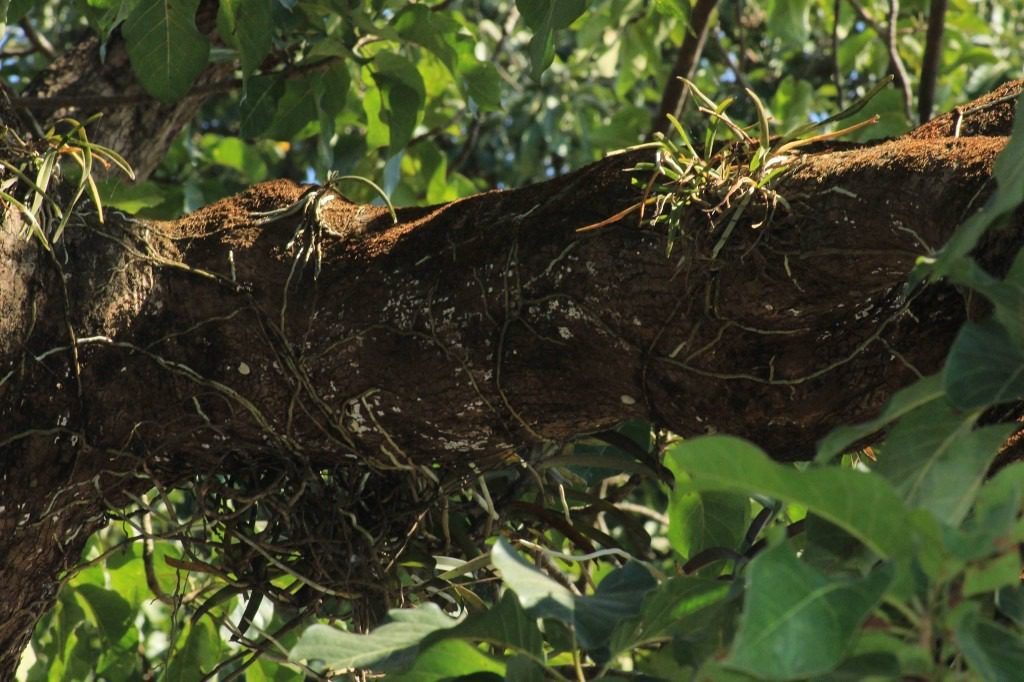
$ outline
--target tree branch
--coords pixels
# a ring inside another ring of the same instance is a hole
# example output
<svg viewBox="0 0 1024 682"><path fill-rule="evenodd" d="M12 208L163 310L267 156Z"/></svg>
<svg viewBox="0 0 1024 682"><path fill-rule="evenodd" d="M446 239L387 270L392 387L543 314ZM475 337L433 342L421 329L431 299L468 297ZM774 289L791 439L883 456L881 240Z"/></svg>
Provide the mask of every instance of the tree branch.
<svg viewBox="0 0 1024 682"><path fill-rule="evenodd" d="M578 434L598 432L628 417L651 420L684 436L715 430L747 437L781 459L806 458L831 427L871 417L891 394L919 375L937 371L967 311L955 289L935 285L905 302L903 280L921 252L937 249L986 194L993 164L1013 115L1006 91L961 108L957 138L936 127L881 144L800 157L774 188L790 207L762 226L767 207L752 204L721 249L721 225L686 229L675 251L685 260L666 259L664 232L637 225L635 212L602 230L578 232L642 200L632 167L650 158L648 150L613 156L570 174L526 188L481 194L440 206L399 209L397 225L386 211L283 180L259 184L174 222L139 221L115 212L66 232L60 270L10 222L0 234L0 573L0 677L12 670L36 620L56 595L55 575L77 561L85 537L104 522L103 512L153 484L171 485L191 476L261 471L277 462L284 486L294 471L331 471L351 482L352 519L366 525L414 503L413 516L484 469L505 465L512 453L541 453ZM1020 220L977 254L984 266L998 266L1015 252L1024 226ZM72 343L77 351L82 401L74 378ZM329 512L321 499L310 499L315 518Z"/></svg>
<svg viewBox="0 0 1024 682"><path fill-rule="evenodd" d="M934 106L934 96L937 77L942 54L942 41L947 0L931 0L927 28L925 48L922 60L922 67L919 88L919 119L922 124L929 120Z"/></svg>
<svg viewBox="0 0 1024 682"><path fill-rule="evenodd" d="M710 18L719 0L697 0L691 12L685 37L677 55L676 61L666 83L660 104L652 122L652 132L668 132L670 125L666 115L671 114L678 118L685 104L687 93L679 77L691 79L702 52L710 25Z"/></svg>
<svg viewBox="0 0 1024 682"><path fill-rule="evenodd" d="M904 113L908 121L912 121L912 109L913 95L910 76L899 52L897 36L899 5L899 0L889 0L887 22L884 26L874 20L858 0L849 0L859 17L884 41L889 58L889 72L894 76L896 84L900 89L903 97Z"/></svg>

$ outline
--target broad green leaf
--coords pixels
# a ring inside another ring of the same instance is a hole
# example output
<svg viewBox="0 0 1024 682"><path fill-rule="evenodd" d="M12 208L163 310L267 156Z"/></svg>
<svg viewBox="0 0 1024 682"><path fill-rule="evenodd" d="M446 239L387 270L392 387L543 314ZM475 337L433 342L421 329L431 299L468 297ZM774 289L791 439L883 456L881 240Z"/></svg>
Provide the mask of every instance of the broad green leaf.
<svg viewBox="0 0 1024 682"><path fill-rule="evenodd" d="M865 628L857 636L849 653L848 660L870 656L876 660L890 656L898 660L899 670L903 676L925 679L932 679L935 665L932 659L932 652L920 642L908 642L896 635L886 631ZM861 675L847 679L851 682L860 682L865 676ZM893 676L882 673L883 677L890 680ZM845 663L839 670L845 668Z"/></svg>
<svg viewBox="0 0 1024 682"><path fill-rule="evenodd" d="M1000 589L996 594L995 599L995 603L1000 613L1011 619L1019 626L1024 626L1024 586L1018 584Z"/></svg>
<svg viewBox="0 0 1024 682"><path fill-rule="evenodd" d="M728 436L704 436L676 444L667 451L666 457L676 459L676 464L688 472L691 479L686 485L696 490L722 490L765 495L789 503L797 503L848 532L881 556L907 556L912 549L912 539L907 532L908 511L891 485L882 476L834 467L817 468L801 472L789 466L774 462L760 449L744 440Z"/></svg>
<svg viewBox="0 0 1024 682"><path fill-rule="evenodd" d="M965 602L953 617L956 641L974 677L989 682L1015 682L1021 679L1021 672L1024 668L1024 642L1019 634L982 616L979 605L973 602Z"/></svg>
<svg viewBox="0 0 1024 682"><path fill-rule="evenodd" d="M738 549L749 524L751 515L751 504L748 495L731 492L687 490L684 484L688 478L686 470L674 468L675 460L669 458L666 462L676 479L677 484L671 492L668 511L670 524L668 532L668 538L672 546L682 557L691 558L700 551L712 547Z"/></svg>
<svg viewBox="0 0 1024 682"><path fill-rule="evenodd" d="M875 562L876 558L855 538L844 530L814 514L808 514L805 520L805 535L803 551L801 558L809 564L823 571L849 570L853 568L867 568Z"/></svg>
<svg viewBox="0 0 1024 682"><path fill-rule="evenodd" d="M772 11L768 18L767 28L771 34L780 38L787 47L800 49L808 38L810 33L809 14L809 0L775 0Z"/></svg>
<svg viewBox="0 0 1024 682"><path fill-rule="evenodd" d="M32 8L36 0L3 0L0 4L0 22L15 23L21 20Z"/></svg>
<svg viewBox="0 0 1024 682"><path fill-rule="evenodd" d="M134 7L134 0L88 0L84 12L89 23L103 40L109 39L110 34L115 27L121 24ZM11 5L12 9L17 5L31 6L34 0L12 0Z"/></svg>
<svg viewBox="0 0 1024 682"><path fill-rule="evenodd" d="M1018 252L1013 264L1004 280L997 279L984 270L973 258L966 256L951 264L948 276L952 282L969 287L985 296L994 306L994 317L1010 334L1017 345L1024 345L1024 252Z"/></svg>
<svg viewBox="0 0 1024 682"><path fill-rule="evenodd" d="M554 57L554 32L566 28L585 11L590 0L517 0L516 4L525 23L534 32L529 47L533 78L539 78L552 62Z"/></svg>
<svg viewBox="0 0 1024 682"><path fill-rule="evenodd" d="M1015 115L1011 137L993 164L993 176L996 182L996 189L979 212L973 215L957 229L941 251L936 259L925 262L921 268L916 269L910 282L915 283L926 277L938 278L945 276L959 259L966 257L974 248L983 234L991 227L1001 225L1024 199L1024 115ZM1024 112L1024 93L1017 100L1015 113Z"/></svg>
<svg viewBox="0 0 1024 682"><path fill-rule="evenodd" d="M645 595L640 613L634 617L621 622L613 633L609 644L612 654L625 653L638 647L669 640L676 629L694 620L697 613L702 620L706 610L722 603L730 592L730 584L723 581L684 576L675 576L665 581Z"/></svg>
<svg viewBox="0 0 1024 682"><path fill-rule="evenodd" d="M421 641L431 633L456 626L458 621L448 616L438 607L430 602L413 609L394 609L388 612L391 621L364 635L346 632L327 625L315 624L306 629L288 656L294 660L320 660L333 669L364 668L385 671L400 667L412 660Z"/></svg>
<svg viewBox="0 0 1024 682"><path fill-rule="evenodd" d="M285 82L282 76L255 76L248 79L243 86L243 94L239 104L240 109L239 118L241 137L248 139L252 139L262 134L271 125L274 120L278 104L285 90Z"/></svg>
<svg viewBox="0 0 1024 682"><path fill-rule="evenodd" d="M238 51L243 79L247 79L259 66L271 49L274 30L271 11L271 0L220 0L217 21L219 35L229 45Z"/></svg>
<svg viewBox="0 0 1024 682"><path fill-rule="evenodd" d="M276 109L271 126L261 136L284 140L307 137L317 129L318 114L317 103L322 98L325 85L320 74L310 74L303 77L286 80L284 93L276 103Z"/></svg>
<svg viewBox="0 0 1024 682"><path fill-rule="evenodd" d="M503 538L499 538L492 548L491 555L494 566L500 570L503 582L516 594L523 608L533 611L537 616L554 618L565 623L572 623L576 597L571 591L534 568L521 558Z"/></svg>
<svg viewBox="0 0 1024 682"><path fill-rule="evenodd" d="M487 642L496 646L517 652L542 662L544 658L542 635L538 627L536 618L527 614L520 605L516 595L509 590L497 604L483 612L472 614L453 628L435 633L423 642L427 646L442 639L461 639L473 642Z"/></svg>
<svg viewBox="0 0 1024 682"><path fill-rule="evenodd" d="M266 177L267 171L267 165L255 147L236 137L209 134L202 137L199 144L208 154L211 161L215 164L235 170L245 181L252 182L259 181Z"/></svg>
<svg viewBox="0 0 1024 682"><path fill-rule="evenodd" d="M788 544L781 544L763 552L751 561L746 573L746 597L738 631L726 662L731 666L765 679L776 680L794 679L826 673L837 666L850 646L857 627L878 603L893 577L891 565L881 565L863 579L832 578L799 561Z"/></svg>
<svg viewBox="0 0 1024 682"><path fill-rule="evenodd" d="M213 622L208 618L186 624L185 628L187 635L183 646L174 652L166 669L165 680L183 680L200 679L217 664L222 652L222 640Z"/></svg>
<svg viewBox="0 0 1024 682"><path fill-rule="evenodd" d="M411 42L421 45L436 55L449 70L452 75L456 74L457 55L455 47L456 35L460 27L457 21L449 14L442 12L436 12L424 5L409 5L396 15L393 25L399 36Z"/></svg>
<svg viewBox="0 0 1024 682"><path fill-rule="evenodd" d="M610 639L614 630L623 620L639 613L645 597L657 584L648 570L636 562L629 562L622 567L614 570L603 578L593 594L577 598L574 619L578 639L582 647L591 650L606 645Z"/></svg>
<svg viewBox="0 0 1024 682"><path fill-rule="evenodd" d="M944 523L956 526L966 517L978 489L993 458L1014 428L1012 423L973 429L978 414L968 415L957 414L944 400L935 400L903 416L893 429L879 453L876 471L887 478L899 491L908 507L919 507L928 510Z"/></svg>
<svg viewBox="0 0 1024 682"><path fill-rule="evenodd" d="M504 678L507 665L492 658L471 644L459 639L445 639L419 652L411 668L405 672L387 675L388 682L435 682L472 675L476 676L485 673L495 673L499 680Z"/></svg>
<svg viewBox="0 0 1024 682"><path fill-rule="evenodd" d="M1007 331L992 319L980 323L968 322L963 325L955 340L948 356L944 374L946 390L951 404L963 410L970 410L1012 401L1024 397L1024 352L1019 345L1015 344Z"/></svg>
<svg viewBox="0 0 1024 682"><path fill-rule="evenodd" d="M968 566L964 574L963 595L967 597L987 593L993 593L1004 587L1019 585L1021 572L1021 559L1015 546L1011 551L980 564Z"/></svg>
<svg viewBox="0 0 1024 682"><path fill-rule="evenodd" d="M148 181L133 183L125 182L119 179L99 180L97 184L104 207L109 206L131 214L137 213L142 209L160 205L167 199L163 189L156 182Z"/></svg>
<svg viewBox="0 0 1024 682"><path fill-rule="evenodd" d="M424 104L425 94L423 80L415 66L405 58L389 52L381 52L374 58L372 75L380 90L383 106L381 117L388 125L389 131L388 156L391 156L406 146L411 139Z"/></svg>
<svg viewBox="0 0 1024 682"><path fill-rule="evenodd" d="M351 76L347 67L343 62L336 62L328 67L320 76L323 87L319 103L320 110L326 116L335 117L343 110L347 99L351 84Z"/></svg>
<svg viewBox="0 0 1024 682"><path fill-rule="evenodd" d="M107 646L117 643L133 624L134 612L129 603L116 592L91 584L82 584L77 587L74 592L76 599L90 621L97 627Z"/></svg>
<svg viewBox="0 0 1024 682"><path fill-rule="evenodd" d="M511 658L507 664L506 680L514 680L517 682L544 682L548 679L545 673L544 668L535 661L523 655L518 655Z"/></svg>
<svg viewBox="0 0 1024 682"><path fill-rule="evenodd" d="M862 424L853 426L841 426L834 429L820 442L815 459L819 463L829 461L859 441L879 431L889 423L927 403L941 398L944 394L943 379L940 373L920 380L900 390L889 399L878 417Z"/></svg>
<svg viewBox="0 0 1024 682"><path fill-rule="evenodd" d="M786 131L806 124L815 102L814 88L808 81L788 75L780 83L771 102L771 110L781 123Z"/></svg>
<svg viewBox="0 0 1024 682"><path fill-rule="evenodd" d="M607 643L619 622L638 613L645 594L654 587L655 581L647 570L632 562L604 577L593 595L579 597L528 564L513 550L503 538L498 539L491 551L492 562L501 572L504 583L515 593L523 607L538 617L554 619L574 627L580 646L588 650L600 647Z"/></svg>
<svg viewBox="0 0 1024 682"><path fill-rule="evenodd" d="M982 559L991 556L994 551L1001 552L1020 543L1024 538L1020 537L1022 531L1018 517L1024 498L1024 463L1017 462L1008 466L982 485L976 499L973 512L965 522L961 533L947 535L946 542L957 555L967 561Z"/></svg>
<svg viewBox="0 0 1024 682"><path fill-rule="evenodd" d="M496 111L500 109L501 103L501 79L494 64L480 61L476 58L471 41L467 40L460 40L457 46L458 53L457 66L458 74L463 92L468 96L484 111Z"/></svg>
<svg viewBox="0 0 1024 682"><path fill-rule="evenodd" d="M130 61L138 80L150 94L166 103L174 102L186 93L195 79L207 64L210 46L208 40L196 28L194 19L199 0L140 0L123 24L123 32Z"/></svg>

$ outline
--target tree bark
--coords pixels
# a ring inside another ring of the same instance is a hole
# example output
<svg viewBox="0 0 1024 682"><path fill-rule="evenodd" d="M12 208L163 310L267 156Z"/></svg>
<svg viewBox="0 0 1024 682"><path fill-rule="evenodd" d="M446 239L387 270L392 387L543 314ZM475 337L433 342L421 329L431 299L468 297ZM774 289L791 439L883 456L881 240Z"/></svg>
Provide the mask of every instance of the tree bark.
<svg viewBox="0 0 1024 682"><path fill-rule="evenodd" d="M954 289L934 285L904 302L903 279L918 255L938 248L983 199L1012 118L1012 106L969 113L956 139L933 120L931 129L879 144L804 155L776 187L791 207L760 228L761 209L752 206L715 258L721 227L691 232L682 263L666 256L665 234L638 224L635 212L602 230L576 231L622 211L641 198L629 171L646 152L614 156L563 177L521 189L490 192L440 206L399 209L397 225L383 209L361 205L284 180L267 182L172 222L140 221L118 214L69 229L53 256L18 235L17 214L8 210L0 246L0 679L11 673L37 619L51 605L61 574L75 563L88 534L104 523L104 512L151 485L289 458L381 476L413 475L452 481L571 438L632 418L646 419L684 435L720 430L749 438L782 460L806 458L830 427L870 417L895 389L939 368L954 334L970 310ZM1021 221L981 247L984 262L997 269L1020 241ZM269 221L266 213L313 196L310 207Z"/></svg>

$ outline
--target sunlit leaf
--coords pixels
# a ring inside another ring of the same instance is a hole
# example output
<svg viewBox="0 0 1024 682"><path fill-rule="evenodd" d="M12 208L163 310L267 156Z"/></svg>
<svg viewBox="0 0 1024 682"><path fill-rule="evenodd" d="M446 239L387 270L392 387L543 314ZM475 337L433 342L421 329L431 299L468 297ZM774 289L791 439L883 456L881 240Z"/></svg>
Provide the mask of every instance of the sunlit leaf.
<svg viewBox="0 0 1024 682"><path fill-rule="evenodd" d="M398 668L408 664L415 656L417 648L422 640L435 631L455 627L459 622L447 615L431 602L412 609L394 609L389 612L390 621L365 635L347 632L327 625L315 624L306 629L289 654L293 660L318 660L335 669L370 668L381 671Z"/></svg>

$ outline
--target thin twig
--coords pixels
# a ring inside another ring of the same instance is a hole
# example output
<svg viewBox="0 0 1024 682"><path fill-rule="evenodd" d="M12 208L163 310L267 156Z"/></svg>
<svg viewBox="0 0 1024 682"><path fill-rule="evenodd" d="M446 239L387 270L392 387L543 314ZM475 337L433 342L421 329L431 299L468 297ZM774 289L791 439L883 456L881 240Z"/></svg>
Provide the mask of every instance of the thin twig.
<svg viewBox="0 0 1024 682"><path fill-rule="evenodd" d="M903 94L904 104L904 113L909 121L912 116L912 103L913 95L910 84L910 78L905 65L899 53L897 41L897 22L899 10L899 0L889 0L888 23L885 27L872 17L858 0L849 0L850 5L854 8L859 18L873 30L885 43L890 61L889 70Z"/></svg>
<svg viewBox="0 0 1024 682"><path fill-rule="evenodd" d="M35 49L44 54L48 59L52 60L56 58L56 51L54 47L46 37L35 29L27 18L23 18L17 23L25 34L26 37Z"/></svg>
<svg viewBox="0 0 1024 682"><path fill-rule="evenodd" d="M832 75L836 89L836 93L837 105L840 110L844 108L844 101L843 86L838 54L839 48L839 24L842 4L842 0L834 0L833 11L834 16L831 35L832 59L833 73Z"/></svg>
<svg viewBox="0 0 1024 682"><path fill-rule="evenodd" d="M697 0L690 14L686 35L678 53L677 58L665 87L660 105L652 123L652 133L657 132L668 133L670 124L666 115L671 114L678 118L685 104L688 90L684 88L680 77L691 79L701 55L708 32L712 13L718 4L718 0Z"/></svg>

